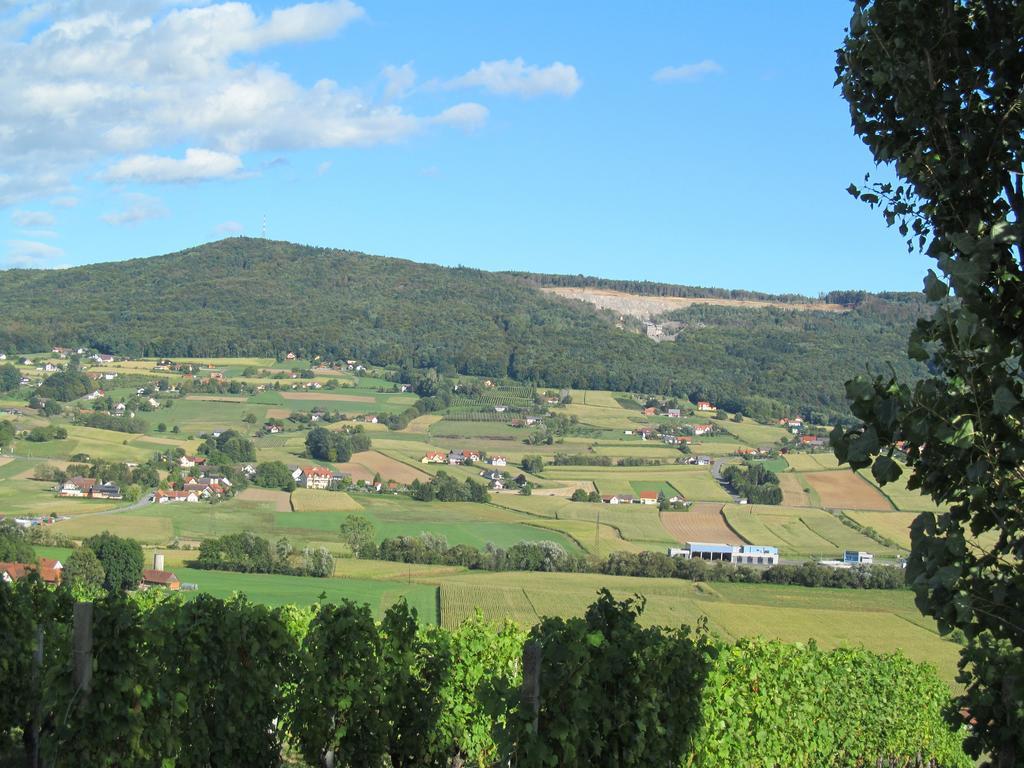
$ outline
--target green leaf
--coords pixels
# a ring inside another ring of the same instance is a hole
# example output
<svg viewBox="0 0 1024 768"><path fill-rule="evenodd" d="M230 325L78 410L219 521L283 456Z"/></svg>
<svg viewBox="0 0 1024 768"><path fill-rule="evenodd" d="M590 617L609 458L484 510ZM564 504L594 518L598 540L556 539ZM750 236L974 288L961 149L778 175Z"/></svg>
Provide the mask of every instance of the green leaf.
<svg viewBox="0 0 1024 768"><path fill-rule="evenodd" d="M996 391L993 396L993 413L997 415L1006 415L1019 405L1019 401L1012 391L1006 386L1002 385Z"/></svg>
<svg viewBox="0 0 1024 768"><path fill-rule="evenodd" d="M929 269L924 281L924 291L928 300L933 302L938 301L948 295L948 287L936 274L933 270Z"/></svg>
<svg viewBox="0 0 1024 768"><path fill-rule="evenodd" d="M902 474L902 470L898 463L887 456L878 456L872 466L872 475L880 485L884 485L890 482L897 480Z"/></svg>

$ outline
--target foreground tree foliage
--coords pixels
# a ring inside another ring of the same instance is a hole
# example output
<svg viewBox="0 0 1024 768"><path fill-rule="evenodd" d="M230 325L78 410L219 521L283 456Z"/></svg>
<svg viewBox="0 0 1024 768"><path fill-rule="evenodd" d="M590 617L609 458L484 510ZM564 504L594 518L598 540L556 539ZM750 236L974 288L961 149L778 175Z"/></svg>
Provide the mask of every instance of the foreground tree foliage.
<svg viewBox="0 0 1024 768"><path fill-rule="evenodd" d="M583 618L546 619L529 633L540 655L538 696L523 697L524 633L509 622L498 628L477 615L455 628L420 627L415 612L399 601L376 622L367 606L350 603L270 608L236 597L225 601L202 594L189 601L164 591L98 596L93 607L91 688L78 690L72 680L72 590L48 588L33 576L0 589L0 765L18 764L15 753L40 751L46 765L100 767L235 766L275 768L298 753L311 765L344 768L487 766L711 766L844 768L877 764L908 766L933 760L944 768L969 768L960 733L949 731L940 714L949 691L929 666L855 649L830 651L769 641L714 642L703 632L642 626L642 599L617 600L603 591ZM33 661L41 638L43 656Z"/></svg>
<svg viewBox="0 0 1024 768"><path fill-rule="evenodd" d="M853 412L864 424L849 431L838 427L832 436L837 456L855 467L869 467L880 482L894 481L903 470L893 460L893 446L905 440L911 474L907 485L925 491L949 511L921 514L913 525L908 575L921 611L936 618L943 633L960 630L969 639L961 660L962 680L968 687L960 700L974 723L967 747L971 756L990 755L988 764L1002 768L1024 762L1024 394L1024 271L1022 265L1024 114L1024 13L1019 2L1008 0L857 0L845 45L838 51L837 82L850 105L854 131L866 142L877 162L891 166L900 180L849 191L880 210L890 226L898 224L910 248L924 248L942 274L929 270L924 291L936 310L929 319L919 321L909 343L909 356L926 364L933 375L912 385L894 378L856 378L846 385Z"/></svg>

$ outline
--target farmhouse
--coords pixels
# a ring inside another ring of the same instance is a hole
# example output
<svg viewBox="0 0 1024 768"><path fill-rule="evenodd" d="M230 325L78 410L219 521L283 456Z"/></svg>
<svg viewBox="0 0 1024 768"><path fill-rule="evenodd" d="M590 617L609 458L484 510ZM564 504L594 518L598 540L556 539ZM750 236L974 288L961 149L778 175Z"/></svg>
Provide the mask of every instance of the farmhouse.
<svg viewBox="0 0 1024 768"><path fill-rule="evenodd" d="M328 489L332 483L333 473L328 469L318 466L302 467L300 478L298 484L309 489Z"/></svg>
<svg viewBox="0 0 1024 768"><path fill-rule="evenodd" d="M152 503L175 503L179 502L190 503L198 503L200 499L199 495L194 491L162 490L157 490L152 497Z"/></svg>
<svg viewBox="0 0 1024 768"><path fill-rule="evenodd" d="M679 445L682 443L682 439L678 436L669 434L664 434L661 436L664 443L668 445Z"/></svg>
<svg viewBox="0 0 1024 768"><path fill-rule="evenodd" d="M503 456L497 455L492 455L489 460L489 464L493 466L507 466L507 458Z"/></svg>
<svg viewBox="0 0 1024 768"><path fill-rule="evenodd" d="M638 500L641 505L652 505L658 503L658 492L654 491L641 491Z"/></svg>
<svg viewBox="0 0 1024 768"><path fill-rule="evenodd" d="M163 587L172 590L179 590L181 587L181 583L174 573L163 570L149 569L142 570L142 585L146 587Z"/></svg>
<svg viewBox="0 0 1024 768"><path fill-rule="evenodd" d="M198 465L203 465L206 461L205 457L184 455L179 458L178 463L181 468L192 468Z"/></svg>
<svg viewBox="0 0 1024 768"><path fill-rule="evenodd" d="M699 401L697 404L697 411L716 411L717 407L708 401Z"/></svg>
<svg viewBox="0 0 1024 768"><path fill-rule="evenodd" d="M657 407L645 407L642 412L644 416L653 416L657 414Z"/></svg>
<svg viewBox="0 0 1024 768"><path fill-rule="evenodd" d="M700 436L707 435L713 433L714 429L714 425L710 424L699 424L693 426L693 432L695 436Z"/></svg>
<svg viewBox="0 0 1024 768"><path fill-rule="evenodd" d="M680 418L681 414L680 409L676 408L670 408L666 410L666 415L670 418Z"/></svg>
<svg viewBox="0 0 1024 768"><path fill-rule="evenodd" d="M79 476L75 476L64 481L58 488L58 495L62 497L80 497L87 496L92 487L96 484L96 480L92 478L86 478Z"/></svg>
<svg viewBox="0 0 1024 768"><path fill-rule="evenodd" d="M601 497L603 503L611 504L616 505L621 503L619 497L616 495L604 495Z"/></svg>
<svg viewBox="0 0 1024 768"><path fill-rule="evenodd" d="M429 463L439 463L441 464L448 463L448 455L443 452L437 451L430 451L425 454L420 463L428 464Z"/></svg>

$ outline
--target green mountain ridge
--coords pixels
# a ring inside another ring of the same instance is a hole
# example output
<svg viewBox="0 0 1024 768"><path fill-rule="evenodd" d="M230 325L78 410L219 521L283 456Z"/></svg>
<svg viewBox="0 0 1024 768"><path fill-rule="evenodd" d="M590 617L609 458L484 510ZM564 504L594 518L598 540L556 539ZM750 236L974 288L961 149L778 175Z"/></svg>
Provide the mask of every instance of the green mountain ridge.
<svg viewBox="0 0 1024 768"><path fill-rule="evenodd" d="M9 351L80 345L127 356L272 356L291 351L304 356L353 357L378 365L435 368L442 373L505 377L552 386L668 394L713 399L725 408L765 417L798 411L835 417L846 413L841 382L864 368L864 359L889 361L904 375L916 373L905 354L906 337L922 305L866 295L850 313L798 312L777 308L758 310L703 306L671 313L684 330L677 341L659 344L615 327L607 315L585 305L546 294L518 275L439 266L346 251L238 236L170 254L59 270L11 270L0 273L0 348Z"/></svg>

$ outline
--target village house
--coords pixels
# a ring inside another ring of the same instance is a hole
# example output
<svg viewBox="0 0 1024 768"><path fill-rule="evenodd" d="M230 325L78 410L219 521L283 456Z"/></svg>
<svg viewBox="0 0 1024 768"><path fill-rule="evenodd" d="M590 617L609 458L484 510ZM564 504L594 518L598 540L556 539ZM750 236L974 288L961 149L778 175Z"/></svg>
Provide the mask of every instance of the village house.
<svg viewBox="0 0 1024 768"><path fill-rule="evenodd" d="M645 407L642 412L644 416L653 416L657 414L657 407Z"/></svg>
<svg viewBox="0 0 1024 768"><path fill-rule="evenodd" d="M493 466L507 466L507 458L503 456L498 455L494 455L489 458L489 464Z"/></svg>
<svg viewBox="0 0 1024 768"><path fill-rule="evenodd" d="M666 410L666 415L670 418L681 418L681 410L677 408L670 408Z"/></svg>
<svg viewBox="0 0 1024 768"><path fill-rule="evenodd" d="M324 490L330 488L332 483L333 473L328 469L318 466L302 467L299 484L303 487L310 489L315 489Z"/></svg>
<svg viewBox="0 0 1024 768"><path fill-rule="evenodd" d="M88 493L89 498L102 499L118 500L123 498L121 490L118 485L111 483L101 483L94 484Z"/></svg>
<svg viewBox="0 0 1024 768"><path fill-rule="evenodd" d="M425 454L421 461L423 464L436 463L443 464L448 462L448 456L444 452L434 451L430 451Z"/></svg>
<svg viewBox="0 0 1024 768"><path fill-rule="evenodd" d="M112 355L102 354L93 355L91 359L95 362L99 364L108 364L114 362L114 358Z"/></svg>
<svg viewBox="0 0 1024 768"><path fill-rule="evenodd" d="M640 491L638 502L643 505L653 505L658 503L658 492L654 491Z"/></svg>
<svg viewBox="0 0 1024 768"><path fill-rule="evenodd" d="M283 427L276 424L268 423L263 426L263 430L268 434L277 434L283 431Z"/></svg>
<svg viewBox="0 0 1024 768"><path fill-rule="evenodd" d="M63 564L57 559L42 557L39 560L39 573L41 578L44 583L55 584L60 584L62 578Z"/></svg>
<svg viewBox="0 0 1024 768"><path fill-rule="evenodd" d="M179 458L178 463L180 467L184 469L191 468L205 464L207 458L200 456L192 456L184 455Z"/></svg>
<svg viewBox="0 0 1024 768"><path fill-rule="evenodd" d="M11 583L19 580L27 575L33 569L31 565L23 563L16 563L0 562L0 581L7 583Z"/></svg>
<svg viewBox="0 0 1024 768"><path fill-rule="evenodd" d="M466 459L464 451L460 450L451 450L447 456L447 462L451 465L460 465L465 463Z"/></svg>
<svg viewBox="0 0 1024 768"><path fill-rule="evenodd" d="M664 443L668 445L680 445L682 441L680 437L675 435L668 434L664 434L661 436Z"/></svg>
<svg viewBox="0 0 1024 768"><path fill-rule="evenodd" d="M697 411L716 411L717 407L708 401L699 401L697 404Z"/></svg>
<svg viewBox="0 0 1024 768"><path fill-rule="evenodd" d="M62 497L85 497L97 481L93 478L87 478L79 476L74 476L64 481L58 488L58 495Z"/></svg>
<svg viewBox="0 0 1024 768"><path fill-rule="evenodd" d="M814 435L802 435L800 438L800 445L808 447L824 447L827 445L827 441L825 437Z"/></svg>
<svg viewBox="0 0 1024 768"><path fill-rule="evenodd" d="M693 432L695 436L701 436L711 434L714 430L714 425L710 424L699 424L693 426Z"/></svg>
<svg viewBox="0 0 1024 768"><path fill-rule="evenodd" d="M493 470L484 470L480 472L480 476L484 478L489 481L501 480L505 476L501 472Z"/></svg>
<svg viewBox="0 0 1024 768"><path fill-rule="evenodd" d="M603 495L601 498L603 503L617 505L621 502L617 495Z"/></svg>
<svg viewBox="0 0 1024 768"><path fill-rule="evenodd" d="M640 436L642 440L646 440L653 436L654 432L651 428L641 428L634 430L634 434Z"/></svg>

